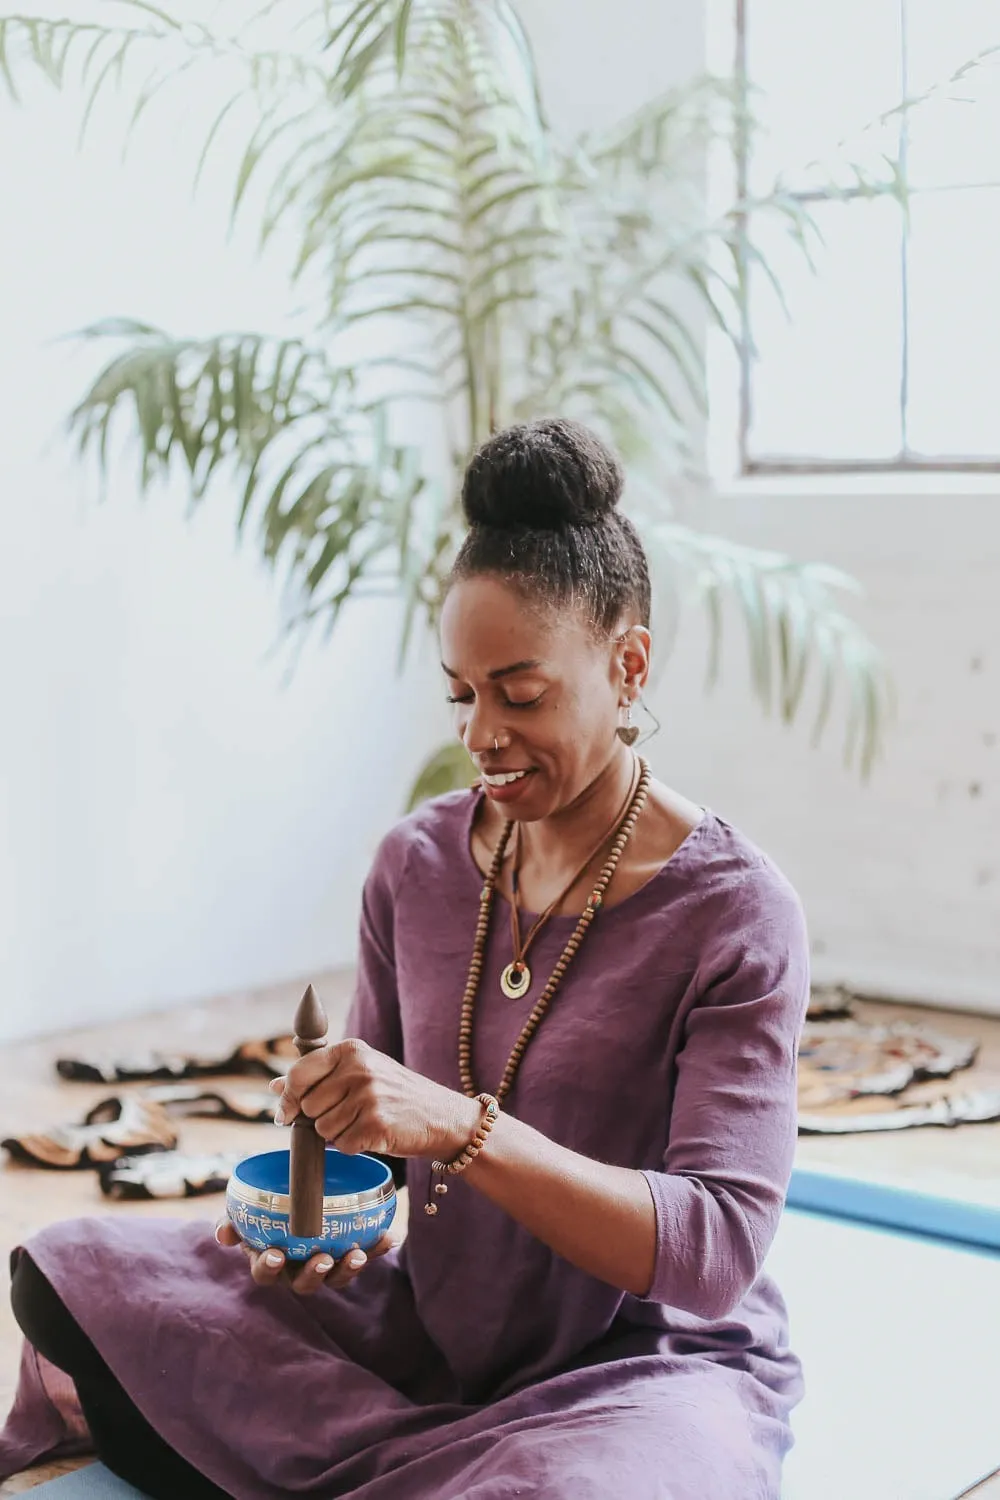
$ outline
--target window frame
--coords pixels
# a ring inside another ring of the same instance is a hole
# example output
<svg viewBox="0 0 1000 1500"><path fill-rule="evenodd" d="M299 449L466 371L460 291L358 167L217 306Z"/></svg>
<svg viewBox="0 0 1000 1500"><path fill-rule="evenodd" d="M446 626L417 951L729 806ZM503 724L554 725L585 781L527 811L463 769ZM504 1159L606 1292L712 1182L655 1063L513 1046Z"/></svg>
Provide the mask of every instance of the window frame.
<svg viewBox="0 0 1000 1500"><path fill-rule="evenodd" d="M898 455L882 459L840 459L751 452L750 439L752 420L754 362L750 312L751 257L741 250L741 278L744 294L740 301L737 356L738 383L736 451L737 477L744 479L780 476L895 474L1000 474L1000 451L993 457L936 456L923 454L909 446L907 429L908 363L908 235L904 226L900 244L903 320L899 370L899 404L902 444ZM742 109L748 105L747 45L749 0L733 0L735 31L733 74ZM733 148L737 205L747 204L749 194L749 143L746 131L739 131ZM844 202L869 196L858 188L834 192L813 190L791 193L797 202ZM905 172L908 128L906 111L900 117L900 158ZM738 244L746 243L749 214L739 208L737 215ZM905 48L906 0L898 0L902 11L904 84L905 94ZM936 191L932 188L913 191Z"/></svg>

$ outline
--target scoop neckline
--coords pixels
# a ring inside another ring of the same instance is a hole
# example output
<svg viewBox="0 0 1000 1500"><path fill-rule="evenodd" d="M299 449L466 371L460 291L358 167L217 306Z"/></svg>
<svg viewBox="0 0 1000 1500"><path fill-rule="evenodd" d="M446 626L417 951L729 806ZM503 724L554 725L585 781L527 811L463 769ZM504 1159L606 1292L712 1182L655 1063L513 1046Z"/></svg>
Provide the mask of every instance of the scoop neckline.
<svg viewBox="0 0 1000 1500"><path fill-rule="evenodd" d="M709 827L717 821L709 806L702 806L700 819L672 853L656 871L634 891L619 901L602 908L601 917L603 921L647 895L664 876L674 873L676 869L700 842ZM486 878L475 859L471 846L471 839L475 817L486 795L481 788L473 788L470 804L463 821L463 849L468 868L481 889ZM566 913L551 916L548 922L575 925L580 919L579 914ZM522 919L535 919L539 914L519 908ZM510 910L510 902L500 890L494 894Z"/></svg>

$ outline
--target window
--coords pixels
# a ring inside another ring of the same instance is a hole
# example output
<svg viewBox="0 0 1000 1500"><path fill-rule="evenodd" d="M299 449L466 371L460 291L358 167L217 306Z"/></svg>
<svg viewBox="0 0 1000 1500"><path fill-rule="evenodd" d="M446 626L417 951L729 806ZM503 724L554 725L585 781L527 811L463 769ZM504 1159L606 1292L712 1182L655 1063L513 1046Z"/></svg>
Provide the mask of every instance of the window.
<svg viewBox="0 0 1000 1500"><path fill-rule="evenodd" d="M737 0L737 65L759 127L737 168L749 203L782 180L808 212L818 234L810 237L814 270L773 214L749 212L746 232L776 273L788 312L752 255L747 261L740 413L740 458L743 473L919 469L1000 470L1000 64L1000 7L994 0ZM888 181L887 157L895 161L907 199L870 188L875 177Z"/></svg>

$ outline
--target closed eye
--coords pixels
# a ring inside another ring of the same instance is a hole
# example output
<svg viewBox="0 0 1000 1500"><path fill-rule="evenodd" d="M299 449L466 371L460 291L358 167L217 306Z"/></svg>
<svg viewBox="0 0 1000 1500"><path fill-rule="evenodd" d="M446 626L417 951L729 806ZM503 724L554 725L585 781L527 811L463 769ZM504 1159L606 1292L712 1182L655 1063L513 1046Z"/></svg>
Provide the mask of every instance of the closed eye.
<svg viewBox="0 0 1000 1500"><path fill-rule="evenodd" d="M544 694L540 693L534 699L523 701L511 700L505 697L502 701L502 707L513 709L529 709L538 705L541 701ZM445 699L449 705L467 705L472 703L474 695L472 693L459 696L449 696Z"/></svg>

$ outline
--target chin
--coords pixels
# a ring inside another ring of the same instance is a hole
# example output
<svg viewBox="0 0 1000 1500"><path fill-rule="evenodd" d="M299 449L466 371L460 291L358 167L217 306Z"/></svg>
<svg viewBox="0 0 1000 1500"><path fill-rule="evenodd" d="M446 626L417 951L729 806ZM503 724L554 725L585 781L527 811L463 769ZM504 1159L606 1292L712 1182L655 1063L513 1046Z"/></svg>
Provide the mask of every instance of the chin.
<svg viewBox="0 0 1000 1500"><path fill-rule="evenodd" d="M494 795L489 788L484 787L486 797L494 808L508 821L531 822L540 820L558 809L547 789L541 773L536 770L523 784L518 784L518 791L513 795Z"/></svg>

